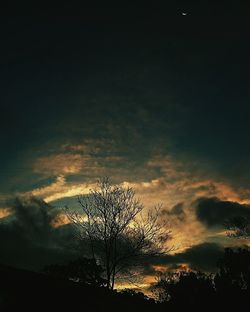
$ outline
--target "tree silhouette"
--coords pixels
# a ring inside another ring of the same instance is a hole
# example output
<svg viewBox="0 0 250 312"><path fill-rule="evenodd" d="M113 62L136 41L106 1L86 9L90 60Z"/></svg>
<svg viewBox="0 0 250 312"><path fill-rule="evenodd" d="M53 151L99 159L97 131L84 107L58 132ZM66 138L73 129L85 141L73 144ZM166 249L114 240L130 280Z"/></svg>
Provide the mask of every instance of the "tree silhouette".
<svg viewBox="0 0 250 312"><path fill-rule="evenodd" d="M211 275L206 274L202 272L190 271L181 271L177 272L169 272L161 274L157 283L154 288L159 300L163 302L170 302L175 305L183 305L184 302L187 305L194 305L198 304L201 300L206 300L214 295L213 280Z"/></svg>
<svg viewBox="0 0 250 312"><path fill-rule="evenodd" d="M229 219L225 222L226 229L229 231L228 234L229 237L238 238L244 238L249 239L250 237L250 217L236 216Z"/></svg>
<svg viewBox="0 0 250 312"><path fill-rule="evenodd" d="M170 251L164 245L170 236L170 231L166 228L166 224L160 223L158 216L160 207L150 210L146 213L142 213L144 206L135 196L135 191L131 188L112 184L109 178L103 178L98 182L98 186L94 189L90 190L90 194L86 196L80 196L78 199L82 212L81 214L77 212L66 209L69 218L76 228L77 237L88 249L90 256L100 262L105 269L105 278L107 281L107 287L113 290L117 276L126 270L131 266L138 264L138 260L142 261L145 257L158 255Z"/></svg>
<svg viewBox="0 0 250 312"><path fill-rule="evenodd" d="M95 286L103 286L107 283L101 276L103 272L103 268L99 265L98 265L94 259L80 258L75 260L71 261L67 264L63 265L57 265L59 264L44 266L43 272L53 276L67 279Z"/></svg>
<svg viewBox="0 0 250 312"><path fill-rule="evenodd" d="M239 249L226 248L223 256L218 263L219 271L215 278L215 283L217 291L230 291L234 292L240 290L246 289L250 290L250 253L249 249L237 248Z"/></svg>

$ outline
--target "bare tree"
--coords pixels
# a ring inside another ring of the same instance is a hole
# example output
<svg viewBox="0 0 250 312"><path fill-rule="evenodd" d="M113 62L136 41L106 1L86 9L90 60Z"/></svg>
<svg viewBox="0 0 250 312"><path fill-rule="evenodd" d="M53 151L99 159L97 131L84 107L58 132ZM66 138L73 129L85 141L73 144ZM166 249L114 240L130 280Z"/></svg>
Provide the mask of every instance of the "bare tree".
<svg viewBox="0 0 250 312"><path fill-rule="evenodd" d="M104 178L98 182L98 186L90 191L89 195L79 196L78 201L81 207L82 213L74 212L67 208L67 214L70 220L76 226L78 238L88 247L91 257L102 263L104 267L108 288L113 289L118 275L124 272L130 267L137 265L146 257L154 256L168 252L171 249L164 247L171 234L169 229L167 229L165 224L159 222L159 206L154 209L143 214L144 205L135 196L135 191L131 188L112 184L109 178Z"/></svg>

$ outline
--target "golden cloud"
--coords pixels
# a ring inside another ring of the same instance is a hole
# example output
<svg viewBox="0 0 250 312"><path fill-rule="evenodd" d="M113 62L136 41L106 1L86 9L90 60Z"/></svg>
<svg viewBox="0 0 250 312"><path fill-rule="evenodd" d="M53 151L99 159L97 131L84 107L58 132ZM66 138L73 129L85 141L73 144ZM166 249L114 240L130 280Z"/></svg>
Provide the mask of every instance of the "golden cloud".
<svg viewBox="0 0 250 312"><path fill-rule="evenodd" d="M76 184L72 183L67 183L65 177L63 176L58 176L55 182L47 186L35 189L29 193L35 196L43 198L46 202L50 202L63 198L76 196L82 194L88 194L90 189L94 186L93 184L89 184L85 183L81 184L77 183Z"/></svg>
<svg viewBox="0 0 250 312"><path fill-rule="evenodd" d="M71 223L71 221L66 214L62 213L59 214L52 220L50 225L54 228L57 228L61 226L66 225Z"/></svg>
<svg viewBox="0 0 250 312"><path fill-rule="evenodd" d="M174 214L168 213L161 217L166 218L171 226L173 238L169 243L175 246L175 253L183 251L190 247L201 243L213 234L197 219L192 203L199 197L217 197L222 200L235 201L241 203L247 203L249 200L244 193L244 199L240 196L243 192L239 193L226 181L219 181L210 177L208 178L198 170L196 170L193 164L184 164L169 157L160 156L156 156L146 163L145 171L155 172L155 178L148 181L143 180L139 181L125 181L120 184L126 187L133 187L137 195L145 205L146 209L154 206L158 203L163 203L163 209L170 212L175 205L182 203L183 207L183 218L179 218ZM58 175L56 181L49 185L36 189L31 192L34 196L42 197L47 202L51 202L66 197L71 197L83 194L88 194L90 189L96 186L92 184L67 181L65 175ZM58 157L52 159L48 158L40 162L40 169L44 163L49 167L54 168L54 172L63 171L67 173L79 170L83 164L82 157L75 155L69 155L65 158L58 155ZM114 157L110 156L103 159L103 167L98 163L98 159L90 159L87 171L93 175L98 174L101 176L107 173L115 178L123 176L120 169L105 167L105 162L114 161L120 161L121 157ZM65 224L66 221L65 216L60 216L52 225L56 227ZM66 146L79 151L83 146ZM69 167L69 162L76 160L75 167ZM61 164L56 167L55 163L55 159ZM48 164L51 159L51 165Z"/></svg>
<svg viewBox="0 0 250 312"><path fill-rule="evenodd" d="M153 206L158 202L163 203L163 209L170 212L175 205L182 203L183 207L183 218L179 218L175 215L170 213L165 215L171 226L173 237L172 242L176 249L174 252L180 252L185 250L191 246L197 245L201 243L212 234L197 218L196 214L191 204L199 197L217 197L222 200L234 201L242 204L250 201L246 196L246 192L238 192L226 181L219 181L215 179L208 178L198 170L195 170L195 166L191 164L183 164L174 160L170 156L164 157L158 156L146 163L149 169L157 168L161 175L150 181L134 182L124 182L123 185L132 187L136 190L136 194L140 197L147 207ZM243 193L245 196L243 199L241 195Z"/></svg>
<svg viewBox="0 0 250 312"><path fill-rule="evenodd" d="M1 219L5 218L11 215L13 214L11 213L13 213L11 208L0 208L0 219Z"/></svg>
<svg viewBox="0 0 250 312"><path fill-rule="evenodd" d="M39 173L52 175L69 174L75 174L80 172L81 171L84 164L89 158L90 157L86 157L84 158L79 154L54 154L56 155L45 156L47 157L42 157L37 159L34 165L34 172Z"/></svg>

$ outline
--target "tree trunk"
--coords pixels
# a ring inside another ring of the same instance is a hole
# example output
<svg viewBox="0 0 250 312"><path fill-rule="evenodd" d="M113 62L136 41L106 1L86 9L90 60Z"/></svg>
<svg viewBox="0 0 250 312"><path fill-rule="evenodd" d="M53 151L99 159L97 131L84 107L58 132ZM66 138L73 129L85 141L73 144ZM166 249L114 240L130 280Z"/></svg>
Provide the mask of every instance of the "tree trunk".
<svg viewBox="0 0 250 312"><path fill-rule="evenodd" d="M114 288L115 282L115 267L114 270L112 273L112 277L111 290L115 289Z"/></svg>

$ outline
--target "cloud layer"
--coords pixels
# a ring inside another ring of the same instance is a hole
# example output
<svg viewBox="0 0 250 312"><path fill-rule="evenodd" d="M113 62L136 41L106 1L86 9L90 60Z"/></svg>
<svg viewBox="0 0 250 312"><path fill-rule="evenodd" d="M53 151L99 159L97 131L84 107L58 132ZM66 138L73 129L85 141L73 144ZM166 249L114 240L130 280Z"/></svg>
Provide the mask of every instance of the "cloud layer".
<svg viewBox="0 0 250 312"><path fill-rule="evenodd" d="M57 229L53 226L58 212L57 210L43 201L34 197L23 197L21 198L16 198L11 205L13 214L5 217L0 220L0 252L1 250L0 262L6 264L29 269L40 270L45 264L61 263L75 256L74 243L72 240L72 231L70 227L65 226L64 229Z"/></svg>
<svg viewBox="0 0 250 312"><path fill-rule="evenodd" d="M201 198L197 200L195 209L196 209L197 218L208 227L222 227L229 218L240 216L250 218L250 205L245 204L241 204L237 202L228 201L224 201L214 197L212 198Z"/></svg>

